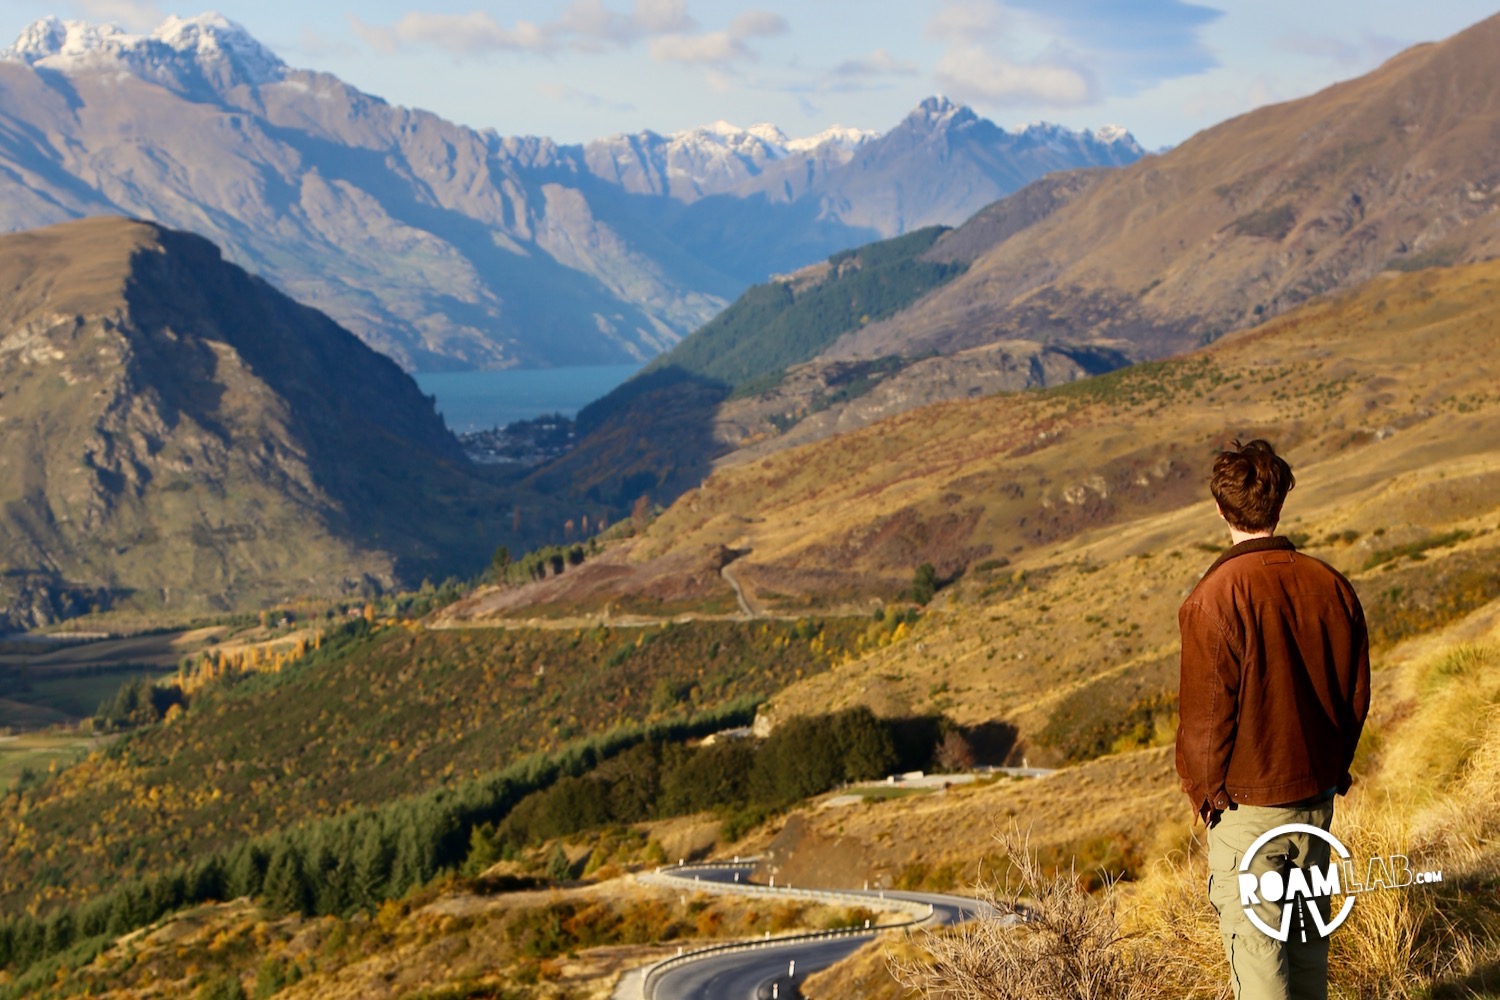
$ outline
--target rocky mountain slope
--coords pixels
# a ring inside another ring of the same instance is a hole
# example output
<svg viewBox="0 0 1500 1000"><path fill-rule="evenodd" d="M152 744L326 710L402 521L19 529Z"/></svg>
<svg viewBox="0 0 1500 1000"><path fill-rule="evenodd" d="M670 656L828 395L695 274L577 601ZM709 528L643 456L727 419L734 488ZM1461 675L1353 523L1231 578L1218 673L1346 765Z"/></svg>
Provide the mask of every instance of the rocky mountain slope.
<svg viewBox="0 0 1500 1000"><path fill-rule="evenodd" d="M396 107L325 74L290 68L238 26L217 15L170 19L148 36L49 17L28 27L0 59L0 229L17 230L93 214L123 214L197 232L223 246L228 257L331 316L411 369L600 363L648 359L706 321L746 285L868 240L936 222L954 224L1025 180L1059 167L1128 162L1141 151L1121 130L1077 134L1046 125L1011 134L943 101L929 101L885 137L839 128L805 140L789 140L771 125L742 129L722 124L668 136L647 132L576 146L461 127L428 113Z"/></svg>
<svg viewBox="0 0 1500 1000"><path fill-rule="evenodd" d="M243 607L306 593L359 593L483 563L498 501L494 489L475 477L432 403L398 367L325 317L221 260L218 250L200 237L117 218L94 218L0 238L0 285L10 290L0 308L0 537L0 625L26 626L93 609L123 605L181 615Z"/></svg>
<svg viewBox="0 0 1500 1000"><path fill-rule="evenodd" d="M1311 298L1356 286L1385 269L1405 270L1484 259L1500 251L1492 136L1500 121L1500 73L1492 56L1500 42L1500 18L1491 18L1443 42L1409 49L1374 72L1302 99L1263 108L1200 133L1169 152L1107 175L1094 189L996 246L974 262L966 275L904 314L851 333L827 353L830 359L950 351L1013 337L1078 343L1095 339L1128 340L1136 358L1161 357L1275 316Z"/></svg>

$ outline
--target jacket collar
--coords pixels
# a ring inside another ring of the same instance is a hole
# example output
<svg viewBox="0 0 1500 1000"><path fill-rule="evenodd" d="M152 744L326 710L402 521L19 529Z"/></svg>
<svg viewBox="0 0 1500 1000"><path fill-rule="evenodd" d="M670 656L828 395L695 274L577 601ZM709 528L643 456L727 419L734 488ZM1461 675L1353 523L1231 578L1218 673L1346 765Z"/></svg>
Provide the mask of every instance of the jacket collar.
<svg viewBox="0 0 1500 1000"><path fill-rule="evenodd" d="M1269 537L1251 538L1237 544L1221 554L1202 576L1206 578L1225 563L1239 556L1267 550L1288 550L1295 551L1296 547L1290 539L1284 536L1276 535Z"/></svg>

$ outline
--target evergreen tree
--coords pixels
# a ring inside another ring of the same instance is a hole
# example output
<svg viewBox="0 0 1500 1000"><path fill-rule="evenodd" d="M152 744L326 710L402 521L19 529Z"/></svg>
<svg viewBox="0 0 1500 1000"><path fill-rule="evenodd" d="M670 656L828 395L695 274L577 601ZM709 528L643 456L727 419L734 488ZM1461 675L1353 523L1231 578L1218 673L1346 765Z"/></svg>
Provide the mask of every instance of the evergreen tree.
<svg viewBox="0 0 1500 1000"><path fill-rule="evenodd" d="M412 888L425 883L432 873L428 863L428 853L414 816L408 815L399 828L387 894L387 898L398 898Z"/></svg>
<svg viewBox="0 0 1500 1000"><path fill-rule="evenodd" d="M561 842L555 844L547 863L547 876L555 881L564 881L570 878L572 873L572 865Z"/></svg>
<svg viewBox="0 0 1500 1000"><path fill-rule="evenodd" d="M341 861L326 844L321 844L313 851L307 873L312 892L313 911L321 915L344 913L353 907L351 866Z"/></svg>
<svg viewBox="0 0 1500 1000"><path fill-rule="evenodd" d="M847 781L867 780L882 777L894 766L897 756L889 728L877 718L868 707L859 706L837 714L829 722L838 747L838 755L842 763L843 779Z"/></svg>
<svg viewBox="0 0 1500 1000"><path fill-rule="evenodd" d="M608 783L609 814L615 822L629 823L645 820L654 817L661 792L662 766L662 746L655 742L639 744L619 754L599 766L597 774Z"/></svg>
<svg viewBox="0 0 1500 1000"><path fill-rule="evenodd" d="M351 890L354 905L373 911L386 896L394 859L394 851L384 835L378 822L372 820L365 823L365 833L353 857L353 883Z"/></svg>
<svg viewBox="0 0 1500 1000"><path fill-rule="evenodd" d="M240 846L231 856L228 866L228 890L230 895L235 898L243 896L253 897L261 894L267 869L268 858L264 848L254 844Z"/></svg>
<svg viewBox="0 0 1500 1000"><path fill-rule="evenodd" d="M313 910L312 894L305 863L299 850L286 840L277 845L267 867L262 893L271 907L281 912L311 914Z"/></svg>
<svg viewBox="0 0 1500 1000"><path fill-rule="evenodd" d="M46 922L43 934L42 948L45 954L56 954L67 949L74 943L76 927L73 915L70 911L64 910L49 918Z"/></svg>
<svg viewBox="0 0 1500 1000"><path fill-rule="evenodd" d="M487 825L475 825L471 831L469 851L462 868L464 874L477 877L500 860L501 853L492 828Z"/></svg>
<svg viewBox="0 0 1500 1000"><path fill-rule="evenodd" d="M196 903L225 900L227 893L227 879L222 858L216 854L193 865L187 876L187 895L190 902Z"/></svg>
<svg viewBox="0 0 1500 1000"><path fill-rule="evenodd" d="M750 775L756 765L756 752L749 741L731 741L695 748L673 748L665 755L658 816L678 815L727 806L738 806L744 804L749 794Z"/></svg>
<svg viewBox="0 0 1500 1000"><path fill-rule="evenodd" d="M267 1000L287 986L286 961L280 958L266 958L260 965L257 972L253 994L254 1000Z"/></svg>
<svg viewBox="0 0 1500 1000"><path fill-rule="evenodd" d="M912 599L916 604L924 606L930 602L935 594L938 587L938 581L935 567L930 563L923 563L917 569L914 576L912 591Z"/></svg>

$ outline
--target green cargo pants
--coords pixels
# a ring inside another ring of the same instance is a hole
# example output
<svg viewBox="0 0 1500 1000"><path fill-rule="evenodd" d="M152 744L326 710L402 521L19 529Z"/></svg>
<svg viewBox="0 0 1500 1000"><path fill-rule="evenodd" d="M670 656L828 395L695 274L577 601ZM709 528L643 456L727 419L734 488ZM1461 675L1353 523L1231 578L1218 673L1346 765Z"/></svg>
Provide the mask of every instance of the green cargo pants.
<svg viewBox="0 0 1500 1000"><path fill-rule="evenodd" d="M1332 797L1323 802L1305 807L1275 807L1240 805L1224 812L1208 832L1209 899L1217 911L1236 1000L1327 1000L1328 940L1310 932L1305 943L1294 933L1285 944L1263 933L1248 918L1240 902L1238 877L1242 857L1260 835L1283 824L1302 823L1329 830L1333 812ZM1303 832L1278 836L1258 851L1248 870L1258 876L1275 868L1284 874L1294 867L1326 866L1331 856L1328 842ZM1279 927L1282 920L1282 905L1261 900L1253 909L1268 926Z"/></svg>

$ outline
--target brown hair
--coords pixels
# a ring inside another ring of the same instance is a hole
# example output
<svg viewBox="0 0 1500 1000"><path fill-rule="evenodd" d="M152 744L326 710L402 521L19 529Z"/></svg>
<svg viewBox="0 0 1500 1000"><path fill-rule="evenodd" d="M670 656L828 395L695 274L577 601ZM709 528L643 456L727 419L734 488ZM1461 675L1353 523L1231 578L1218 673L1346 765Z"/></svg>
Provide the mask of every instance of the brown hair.
<svg viewBox="0 0 1500 1000"><path fill-rule="evenodd" d="M1276 454L1272 445L1263 439L1256 439L1242 445L1237 439L1232 444L1231 449L1220 453L1215 460L1210 483L1211 492L1225 518L1231 526L1242 531L1259 532L1273 529L1279 519L1285 497L1295 484L1295 479L1288 463Z"/></svg>

